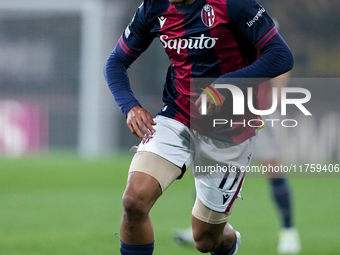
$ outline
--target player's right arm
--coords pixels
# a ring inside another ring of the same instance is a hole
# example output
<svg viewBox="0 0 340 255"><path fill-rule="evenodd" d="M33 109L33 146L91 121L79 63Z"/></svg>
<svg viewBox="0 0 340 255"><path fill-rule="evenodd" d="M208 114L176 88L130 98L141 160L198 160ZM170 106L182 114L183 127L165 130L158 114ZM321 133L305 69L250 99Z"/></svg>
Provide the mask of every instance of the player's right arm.
<svg viewBox="0 0 340 255"><path fill-rule="evenodd" d="M143 139L144 135L151 137L154 131L153 125L156 125L150 113L141 107L141 105L132 92L127 72L129 67L150 44L153 38L148 31L147 12L144 3L138 9L134 17L120 38L116 46L108 58L104 68L104 75L110 90L113 95L115 100L122 112L126 115L127 121L127 125L132 133L138 137Z"/></svg>

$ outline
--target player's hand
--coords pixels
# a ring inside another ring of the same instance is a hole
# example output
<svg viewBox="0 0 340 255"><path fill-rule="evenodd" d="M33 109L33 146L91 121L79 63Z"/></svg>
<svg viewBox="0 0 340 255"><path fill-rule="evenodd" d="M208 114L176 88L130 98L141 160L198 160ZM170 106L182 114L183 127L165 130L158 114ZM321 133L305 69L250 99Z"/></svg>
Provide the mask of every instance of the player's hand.
<svg viewBox="0 0 340 255"><path fill-rule="evenodd" d="M127 117L127 125L132 133L138 137L144 140L148 138L151 138L155 131L153 127L153 125L157 124L153 119L149 112L147 111L143 108L139 106L135 106L128 112Z"/></svg>
<svg viewBox="0 0 340 255"><path fill-rule="evenodd" d="M205 94L206 96L207 105L206 108L206 114L210 116L211 115L214 113L215 113L219 112L221 107L226 98L221 94L217 92L221 100L221 102L216 98L214 98L214 99L204 91L203 91L198 99L196 100L195 105L198 109L201 114L202 110L202 95ZM211 93L214 95L215 95L215 93ZM209 90L208 87L207 90ZM215 101L213 100L215 99ZM216 105L215 103L216 101ZM221 103L222 101L222 104Z"/></svg>

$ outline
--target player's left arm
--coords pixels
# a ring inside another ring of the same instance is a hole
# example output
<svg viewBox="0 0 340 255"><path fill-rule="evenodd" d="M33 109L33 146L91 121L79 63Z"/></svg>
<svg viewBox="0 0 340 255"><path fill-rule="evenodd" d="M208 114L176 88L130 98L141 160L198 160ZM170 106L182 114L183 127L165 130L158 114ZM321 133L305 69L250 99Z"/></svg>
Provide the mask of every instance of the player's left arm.
<svg viewBox="0 0 340 255"><path fill-rule="evenodd" d="M291 70L293 66L293 55L290 49L277 30L274 23L265 10L265 9L254 0L229 0L227 3L227 7L229 18L231 23L244 37L247 40L261 52L262 56L250 65L237 71L222 75L221 78L229 78L234 79L245 78L243 81L244 85L249 86L260 84L257 82L276 77Z"/></svg>

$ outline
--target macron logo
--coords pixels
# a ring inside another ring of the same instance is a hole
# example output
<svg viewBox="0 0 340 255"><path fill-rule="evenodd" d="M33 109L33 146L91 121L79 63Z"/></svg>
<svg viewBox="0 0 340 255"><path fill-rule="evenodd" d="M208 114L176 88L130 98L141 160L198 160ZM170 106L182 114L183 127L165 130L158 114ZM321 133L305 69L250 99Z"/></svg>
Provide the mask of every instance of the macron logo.
<svg viewBox="0 0 340 255"><path fill-rule="evenodd" d="M228 194L224 195L223 196L223 204L227 204L226 203L230 197L230 195Z"/></svg>
<svg viewBox="0 0 340 255"><path fill-rule="evenodd" d="M160 25L161 30L162 28L163 27L165 22L167 18L162 17L164 16L159 16L161 17L158 17Z"/></svg>
<svg viewBox="0 0 340 255"><path fill-rule="evenodd" d="M260 17L261 19L263 12L264 14L265 10L262 6L262 8L260 8L256 15L255 15L253 19L245 23L249 26L247 27L252 27L255 23L255 22L259 20Z"/></svg>

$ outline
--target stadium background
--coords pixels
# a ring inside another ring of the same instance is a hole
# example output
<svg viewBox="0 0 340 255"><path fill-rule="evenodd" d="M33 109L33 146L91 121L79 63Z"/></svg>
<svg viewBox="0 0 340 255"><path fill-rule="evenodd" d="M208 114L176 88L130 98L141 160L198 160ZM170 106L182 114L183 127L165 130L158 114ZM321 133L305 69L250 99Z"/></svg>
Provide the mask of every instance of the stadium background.
<svg viewBox="0 0 340 255"><path fill-rule="evenodd" d="M0 254L113 254L117 254L118 241L113 234L119 231L119 222L121 210L120 200L123 190L130 158L128 149L139 141L131 135L125 125L125 118L116 106L103 78L102 69L106 59L139 4L135 1L65 0L56 1L44 0L0 0ZM306 118L291 109L290 114L299 120L300 126L294 129L282 129L280 135L283 163L312 163L335 164L340 161L339 101L340 51L340 32L337 28L339 21L340 4L337 0L293 1L279 1L259 0L271 15L280 22L280 31L295 54L295 65L289 85L307 88L312 92L312 100L307 104L314 117ZM340 205L338 195L339 179L324 175L320 178L291 178L296 210L296 223L300 230L303 243L303 254L338 254L339 217ZM244 232L241 254L275 254L278 219L268 193L266 181L262 178L247 179L243 193L245 200L236 207L232 220L237 228ZM192 180L189 176L171 187L154 210L157 254L197 254L189 247L178 247L171 239L172 229L185 227L189 224L192 195ZM159 42L155 40L150 48L133 65L129 72L131 84L143 106L154 114L161 108L161 97L165 74L169 62Z"/></svg>

